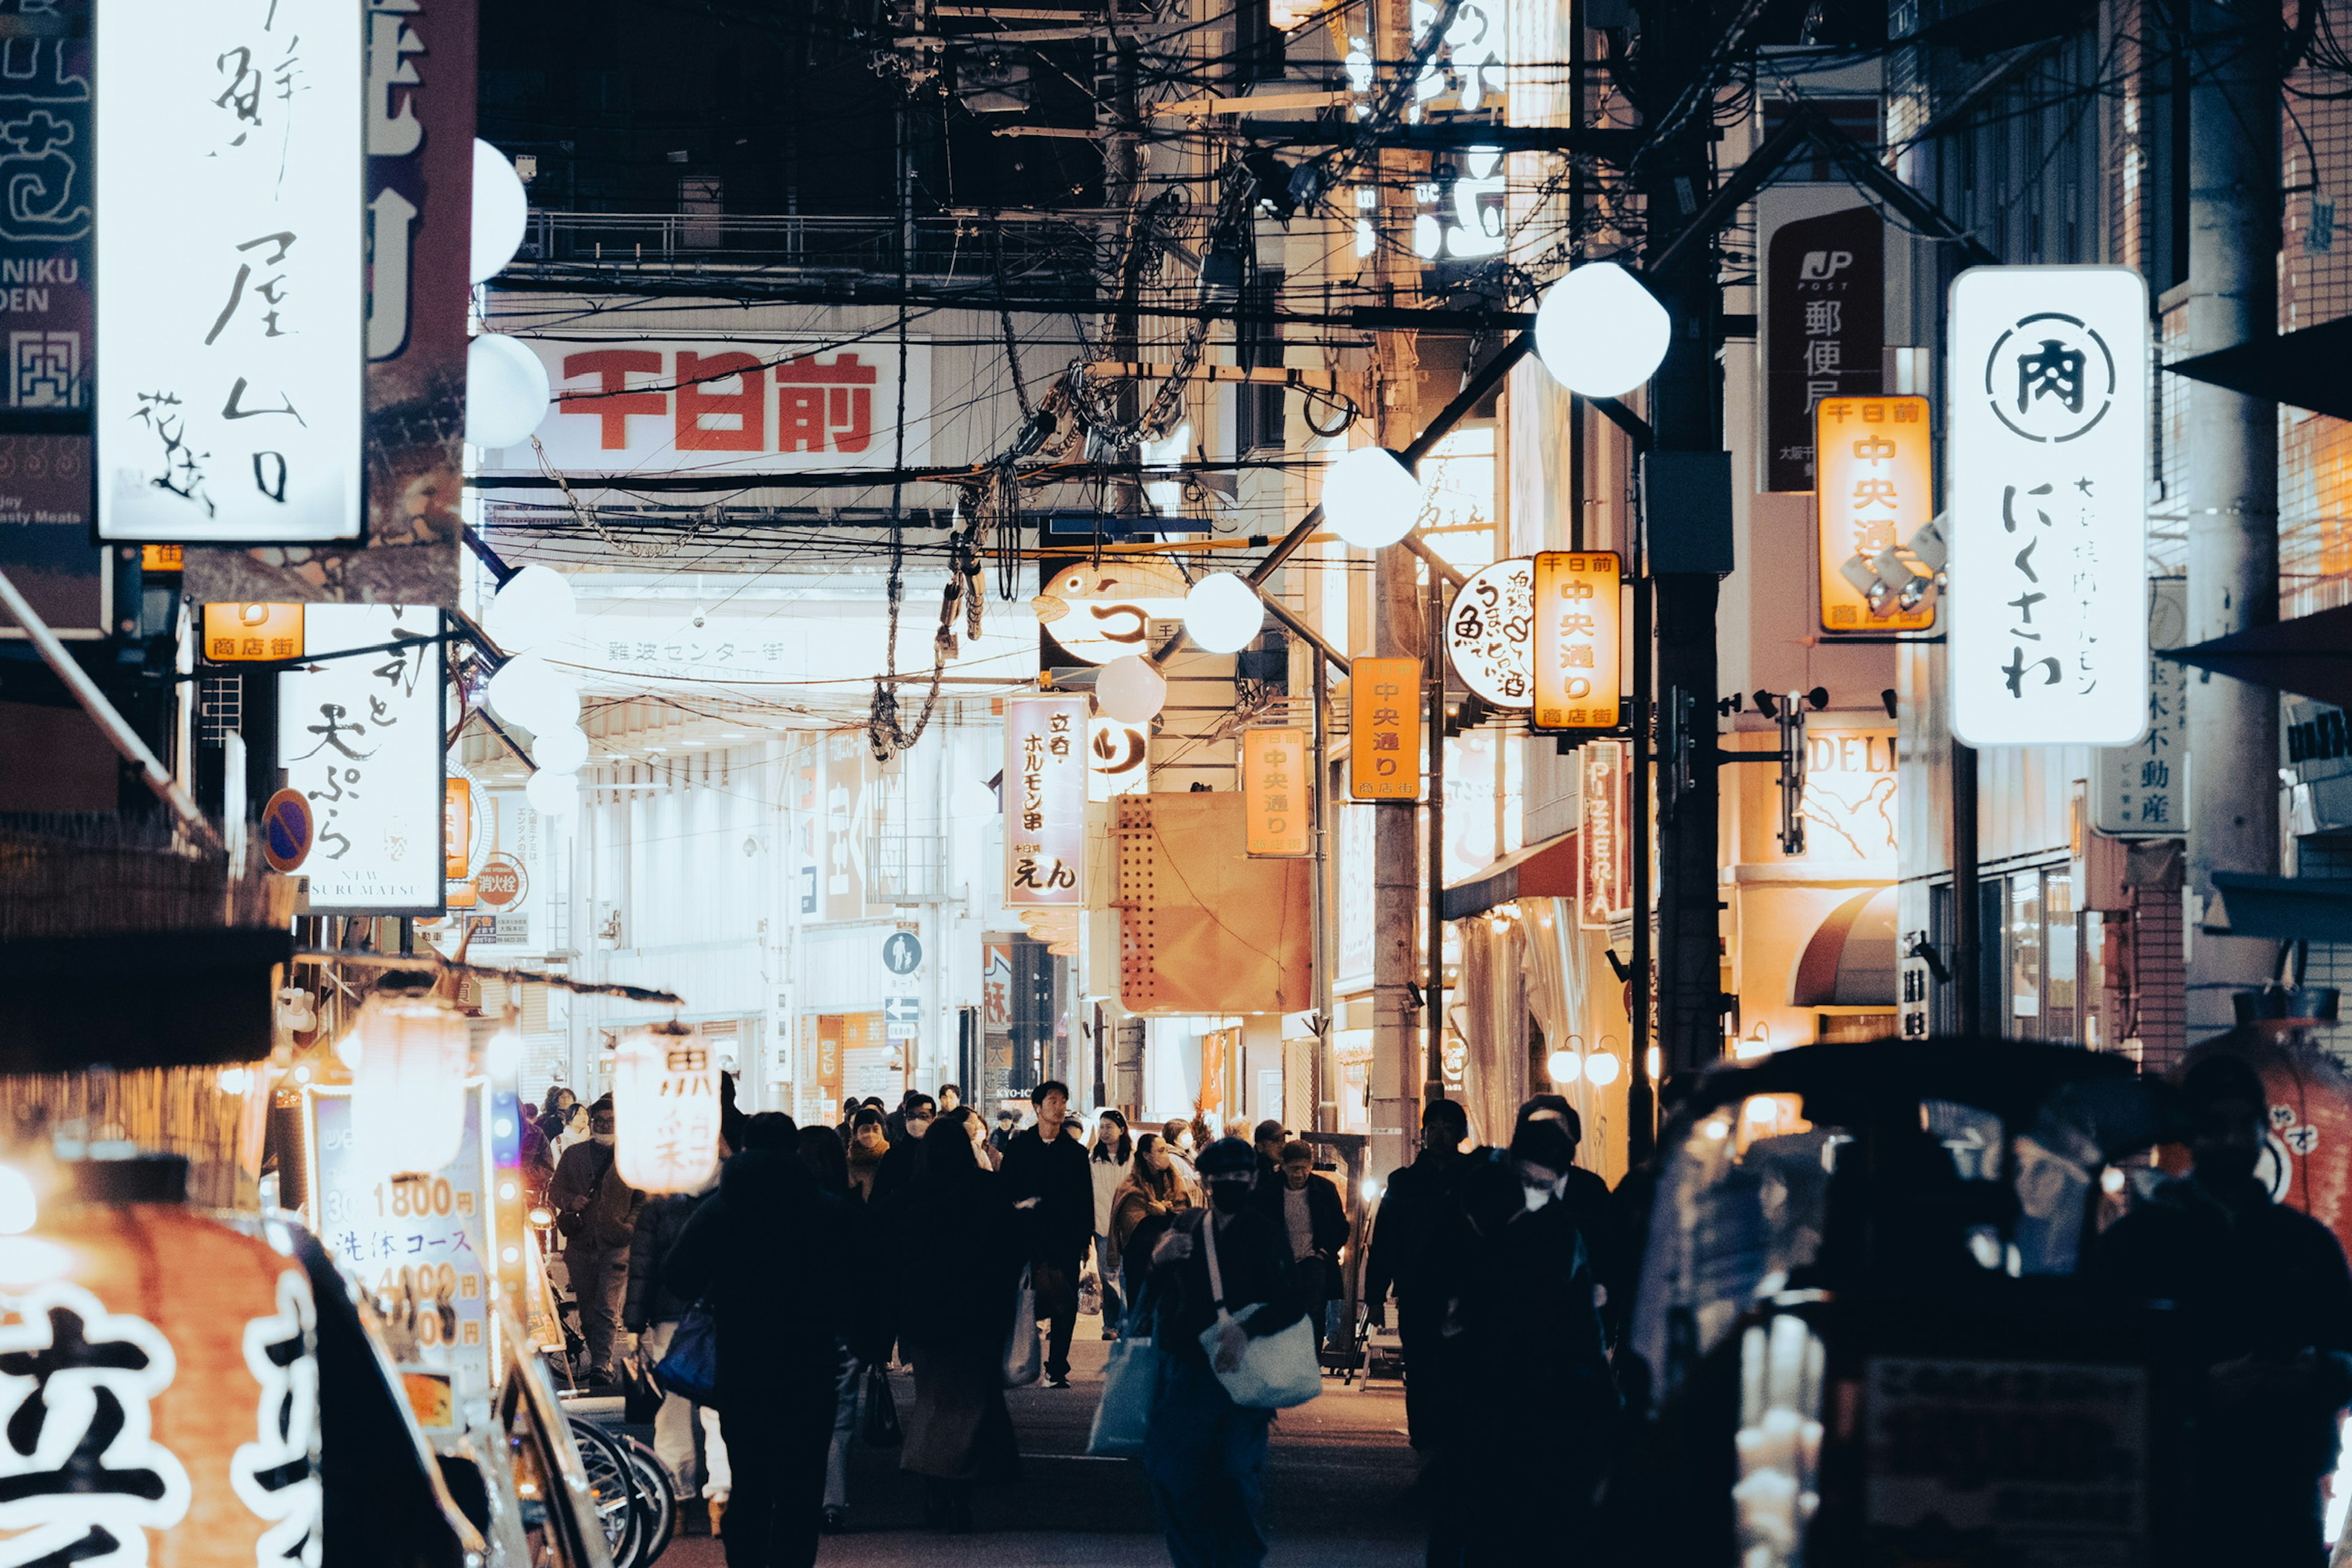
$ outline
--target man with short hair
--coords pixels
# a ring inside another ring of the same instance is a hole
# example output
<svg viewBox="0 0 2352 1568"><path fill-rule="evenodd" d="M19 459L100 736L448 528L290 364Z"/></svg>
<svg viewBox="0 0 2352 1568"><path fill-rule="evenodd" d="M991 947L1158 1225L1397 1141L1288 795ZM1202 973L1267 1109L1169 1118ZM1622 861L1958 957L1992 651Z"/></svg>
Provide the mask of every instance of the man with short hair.
<svg viewBox="0 0 2352 1568"><path fill-rule="evenodd" d="M1280 1162L1286 1139L1286 1131L1278 1121L1268 1119L1258 1121L1253 1131L1252 1145L1257 1159L1261 1186L1269 1188L1277 1187L1281 1182Z"/></svg>
<svg viewBox="0 0 2352 1568"><path fill-rule="evenodd" d="M896 1195L910 1188L926 1169L923 1140L936 1119L932 1097L918 1092L909 1095L901 1114L898 1130L888 1137L888 1149L875 1170L872 1187L867 1199L869 1207L877 1211Z"/></svg>
<svg viewBox="0 0 2352 1568"><path fill-rule="evenodd" d="M1432 1450L1437 1439L1441 1371L1438 1363L1438 1339L1447 1289L1437 1245L1456 1199L1461 1177L1466 1168L1467 1117L1460 1103L1440 1098L1430 1101L1422 1114L1422 1152L1412 1163L1388 1175L1369 1244L1363 1295L1373 1325L1385 1322L1386 1299L1392 1286L1397 1299L1399 1333L1404 1358L1409 1441L1416 1449Z"/></svg>
<svg viewBox="0 0 2352 1568"><path fill-rule="evenodd" d="M1094 1235L1094 1202L1088 1152L1076 1126L1068 1120L1069 1091L1066 1084L1049 1079L1030 1092L1036 1124L1013 1135L1006 1144L1000 1173L1008 1200L1028 1215L1032 1273L1037 1315L1049 1323L1045 1369L1046 1387L1067 1388L1068 1350L1075 1329L1082 1260Z"/></svg>
<svg viewBox="0 0 2352 1568"><path fill-rule="evenodd" d="M1271 1184L1261 1184L1257 1195L1257 1209L1276 1224L1296 1264L1302 1298L1307 1300L1319 1353L1325 1335L1328 1303L1341 1297L1340 1257L1352 1231L1340 1191L1330 1180L1315 1173L1313 1149L1307 1142L1293 1140L1281 1144L1277 1176Z"/></svg>
<svg viewBox="0 0 2352 1568"><path fill-rule="evenodd" d="M566 1151L550 1184L549 1199L566 1243L562 1256L579 1314L581 1332L585 1347L580 1379L584 1385L616 1383L615 1342L620 1339L635 1225L646 1195L628 1186L615 1170L615 1115L613 1096L607 1092L590 1106L591 1139Z"/></svg>
<svg viewBox="0 0 2352 1568"><path fill-rule="evenodd" d="M942 1114L958 1110L962 1103L961 1087L951 1082L941 1086L937 1100L938 1110Z"/></svg>

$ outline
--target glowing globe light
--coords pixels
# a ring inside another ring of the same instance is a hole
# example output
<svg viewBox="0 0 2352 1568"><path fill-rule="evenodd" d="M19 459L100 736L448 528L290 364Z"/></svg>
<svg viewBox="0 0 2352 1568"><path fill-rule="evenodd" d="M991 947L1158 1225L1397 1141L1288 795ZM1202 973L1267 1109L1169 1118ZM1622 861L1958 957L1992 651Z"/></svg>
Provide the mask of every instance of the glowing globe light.
<svg viewBox="0 0 2352 1568"><path fill-rule="evenodd" d="M1265 608L1256 592L1241 577L1228 572L1206 575L1191 587L1184 604L1184 621L1188 634L1198 647L1212 653L1237 652L1256 637L1265 621Z"/></svg>
<svg viewBox="0 0 2352 1568"><path fill-rule="evenodd" d="M590 747L588 738L577 725L569 725L535 734L531 750L532 759L542 772L559 774L575 774L588 760Z"/></svg>
<svg viewBox="0 0 2352 1568"><path fill-rule="evenodd" d="M1376 549L1394 544L1411 532L1423 508L1422 485L1394 454L1375 446L1352 449L1340 457L1325 471L1321 497L1324 516L1343 541L1357 548Z"/></svg>
<svg viewBox="0 0 2352 1568"><path fill-rule="evenodd" d="M1664 307L1630 272L1613 262L1594 262L1572 268L1547 290L1538 305L1534 331L1537 353L1549 373L1571 392L1592 397L1615 397L1640 386L1656 372L1671 342L1672 321Z"/></svg>
<svg viewBox="0 0 2352 1568"><path fill-rule="evenodd" d="M576 775L542 770L532 774L525 787L526 798L531 806L545 816L565 816L576 812L579 803L579 792Z"/></svg>
<svg viewBox="0 0 2352 1568"><path fill-rule="evenodd" d="M524 654L510 659L492 677L484 692L492 712L502 721L522 727L538 735L575 724L580 712L577 683L538 654Z"/></svg>
<svg viewBox="0 0 2352 1568"><path fill-rule="evenodd" d="M1586 1081L1596 1087L1606 1087L1617 1080L1622 1071L1622 1065L1614 1055L1605 1051L1597 1051L1586 1056L1583 1065L1583 1072Z"/></svg>
<svg viewBox="0 0 2352 1568"><path fill-rule="evenodd" d="M511 163L492 145L478 138L474 142L469 279L478 285L495 277L514 258L524 238L528 219L528 200L523 184Z"/></svg>
<svg viewBox="0 0 2352 1568"><path fill-rule="evenodd" d="M478 447L495 449L516 445L529 437L545 417L551 402L551 388L545 366L532 351L520 340L505 334L485 333L472 339L467 353L465 440Z"/></svg>
<svg viewBox="0 0 2352 1568"><path fill-rule="evenodd" d="M1579 1053L1571 1049L1562 1048L1552 1051L1548 1058L1547 1066L1549 1075L1553 1083L1561 1084L1574 1081L1581 1071Z"/></svg>
<svg viewBox="0 0 2352 1568"><path fill-rule="evenodd" d="M1145 724L1161 710L1167 693L1167 682L1150 660L1137 655L1128 655L1103 664L1096 680L1095 694L1097 705L1106 716L1131 723Z"/></svg>
<svg viewBox="0 0 2352 1568"><path fill-rule="evenodd" d="M483 626L502 650L511 653L526 652L561 639L571 630L577 615L575 595L566 575L544 564L533 563L524 566L500 585L483 616Z"/></svg>

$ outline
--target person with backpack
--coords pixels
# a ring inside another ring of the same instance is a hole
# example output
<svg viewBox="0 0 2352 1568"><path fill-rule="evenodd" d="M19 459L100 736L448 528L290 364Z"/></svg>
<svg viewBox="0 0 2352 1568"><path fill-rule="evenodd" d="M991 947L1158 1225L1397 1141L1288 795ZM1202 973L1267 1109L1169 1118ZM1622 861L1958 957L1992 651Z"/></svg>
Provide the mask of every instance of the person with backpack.
<svg viewBox="0 0 2352 1568"><path fill-rule="evenodd" d="M621 1339L634 1230L646 1195L628 1186L615 1170L615 1111L609 1093L590 1106L591 1138L563 1152L549 1188L549 1200L565 1244L563 1256L586 1349L579 1377L583 1386L617 1383L616 1348Z"/></svg>

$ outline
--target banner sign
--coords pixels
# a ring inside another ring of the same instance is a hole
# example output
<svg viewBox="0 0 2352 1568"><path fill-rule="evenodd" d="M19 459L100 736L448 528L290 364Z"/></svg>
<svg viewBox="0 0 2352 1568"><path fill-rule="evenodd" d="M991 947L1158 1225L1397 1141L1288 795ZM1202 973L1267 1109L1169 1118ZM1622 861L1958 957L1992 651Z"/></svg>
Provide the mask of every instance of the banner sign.
<svg viewBox="0 0 2352 1568"><path fill-rule="evenodd" d="M1580 930L1605 930L1632 917L1630 844L1630 773L1627 744L1612 739L1589 742L1580 749L1580 767L1578 923Z"/></svg>
<svg viewBox="0 0 2352 1568"><path fill-rule="evenodd" d="M1311 765L1307 731L1297 727L1244 730L1242 738L1242 778L1246 808L1246 853L1253 857L1304 857L1312 854Z"/></svg>
<svg viewBox="0 0 2352 1568"><path fill-rule="evenodd" d="M571 474L641 474L736 468L758 472L889 468L898 458L901 361L896 342L862 340L846 346L826 342L526 340L546 364L555 400L537 434L550 463ZM930 405L930 347L914 342L905 356L906 462L919 465L928 458ZM527 443L485 458L485 470L540 472L539 458Z"/></svg>
<svg viewBox="0 0 2352 1568"><path fill-rule="evenodd" d="M1006 850L1006 907L1016 909L1084 906L1085 819L1087 787L1087 736L1088 700L1081 696L1015 695L1005 700L1004 833Z"/></svg>
<svg viewBox="0 0 2352 1568"><path fill-rule="evenodd" d="M1423 720L1421 662L1414 658L1363 658L1354 659L1350 674L1351 736L1349 751L1350 794L1360 800L1416 800L1420 793Z"/></svg>
<svg viewBox="0 0 2352 1568"><path fill-rule="evenodd" d="M202 645L204 659L212 663L278 661L305 657L304 607L299 604L205 604L202 614Z"/></svg>
<svg viewBox="0 0 2352 1568"><path fill-rule="evenodd" d="M1614 728L1621 719L1621 563L1612 552L1546 552L1534 557L1533 726L1539 730L1603 730Z"/></svg>
<svg viewBox="0 0 2352 1568"><path fill-rule="evenodd" d="M1446 624L1447 652L1456 673L1472 694L1496 708L1524 710L1533 704L1532 647L1535 563L1527 557L1497 561L1475 572L1456 594L1449 608Z"/></svg>
<svg viewBox="0 0 2352 1568"><path fill-rule="evenodd" d="M307 795L317 816L316 842L304 867L310 913L438 916L444 908L445 677L440 611L410 606L312 605L306 615L306 636L313 663L279 674L278 760L289 784ZM379 647L406 635L431 639L388 651L333 657L338 650Z"/></svg>
<svg viewBox="0 0 2352 1568"><path fill-rule="evenodd" d="M2153 651L2181 647L2187 640L2187 586L2185 579L2163 579L2148 584L2149 677L2146 733L2133 745L2095 750L2090 793L2094 825L2099 832L2117 837L2180 837L2187 831L2188 784L2186 700L2189 674L2188 666Z"/></svg>
<svg viewBox="0 0 2352 1568"><path fill-rule="evenodd" d="M1856 208L1781 225L1768 242L1765 284L1765 485L1769 492L1814 489L1815 407L1826 398L1874 395L1882 391L1885 299L1883 221L1871 207Z"/></svg>
<svg viewBox="0 0 2352 1568"><path fill-rule="evenodd" d="M2146 285L2137 271L2106 266L1971 268L1954 281L1950 298L1949 653L1953 732L1970 745L2133 745L2148 725L2148 630L2145 594L2149 327Z"/></svg>
<svg viewBox="0 0 2352 1568"><path fill-rule="evenodd" d="M96 68L106 88L97 100L93 140L104 195L96 237L96 272L107 280L97 302L98 524L101 539L192 542L306 542L354 539L361 534L366 256L362 104L365 11L341 0L111 0L94 20Z"/></svg>
<svg viewBox="0 0 2352 1568"><path fill-rule="evenodd" d="M1932 626L1936 616L1932 593L1925 593L1906 609L1895 586L1879 584L1873 563L1887 550L1907 543L1935 516L1931 424L1926 397L1826 398L1816 406L1817 509L1822 628L1828 632L1918 630Z"/></svg>

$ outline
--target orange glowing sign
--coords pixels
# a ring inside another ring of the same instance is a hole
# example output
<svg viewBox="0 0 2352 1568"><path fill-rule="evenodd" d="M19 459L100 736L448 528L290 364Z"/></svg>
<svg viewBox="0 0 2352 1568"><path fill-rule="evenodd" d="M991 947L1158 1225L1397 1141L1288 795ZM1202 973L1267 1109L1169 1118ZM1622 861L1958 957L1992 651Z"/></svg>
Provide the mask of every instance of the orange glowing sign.
<svg viewBox="0 0 2352 1568"><path fill-rule="evenodd" d="M141 546L141 564L143 571L151 573L179 573L184 570L184 546L178 544L146 543Z"/></svg>
<svg viewBox="0 0 2352 1568"><path fill-rule="evenodd" d="M213 663L297 659L304 656L304 609L300 604L226 603L205 605L203 617L205 658Z"/></svg>
<svg viewBox="0 0 2352 1568"><path fill-rule="evenodd" d="M1531 723L1538 730L1609 730L1621 722L1621 561L1613 552L1546 552L1535 555L1533 670L1535 695Z"/></svg>
<svg viewBox="0 0 2352 1568"><path fill-rule="evenodd" d="M474 818L469 781L453 777L445 780L445 878L451 881L462 880L470 875L470 848L474 832Z"/></svg>
<svg viewBox="0 0 2352 1568"><path fill-rule="evenodd" d="M1311 854L1311 768L1306 731L1297 727L1247 730L1243 734L1242 774L1246 810L1246 854L1255 857L1304 857Z"/></svg>
<svg viewBox="0 0 2352 1568"><path fill-rule="evenodd" d="M1414 801L1419 795L1422 742L1422 665L1413 658L1362 658L1353 660L1349 685L1352 721L1349 754L1349 788L1355 799Z"/></svg>
<svg viewBox="0 0 2352 1568"><path fill-rule="evenodd" d="M1874 564L1885 552L1914 537L1935 515L1927 399L1919 396L1826 397L1815 408L1821 626L1830 633L1920 630L1934 626L1935 604L1925 570L1913 564L1893 583L1882 582Z"/></svg>

